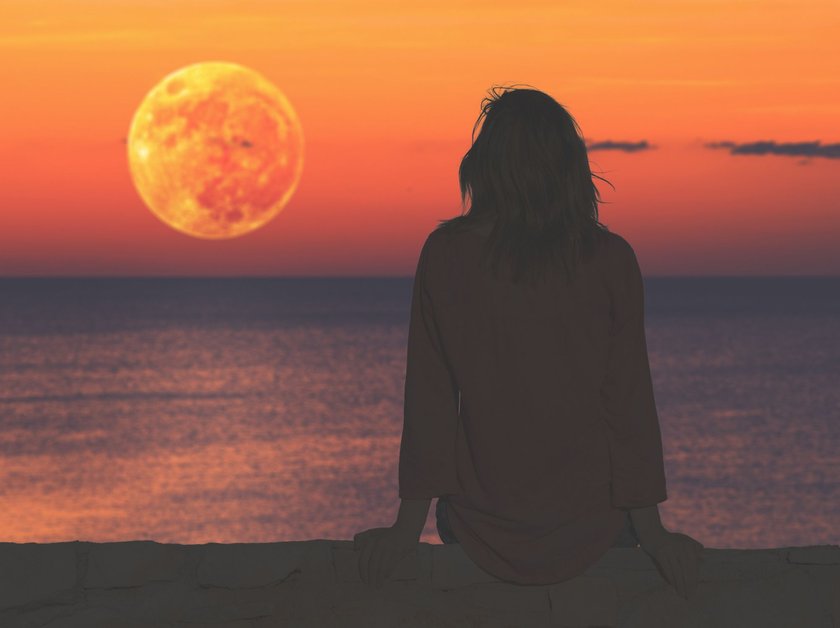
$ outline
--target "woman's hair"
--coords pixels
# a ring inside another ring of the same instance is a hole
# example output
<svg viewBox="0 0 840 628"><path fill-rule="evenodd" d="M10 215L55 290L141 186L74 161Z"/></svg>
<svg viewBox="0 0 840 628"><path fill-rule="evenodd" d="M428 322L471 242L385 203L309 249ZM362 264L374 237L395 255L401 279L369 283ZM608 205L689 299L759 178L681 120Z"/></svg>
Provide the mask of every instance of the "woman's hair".
<svg viewBox="0 0 840 628"><path fill-rule="evenodd" d="M601 199L592 177L609 182L590 171L586 147L577 123L561 104L545 93L534 89L503 88L504 93L497 93L497 85L488 91L492 96L482 99L482 110L473 128L473 144L462 159L459 170L462 212L469 194L472 203L468 213L441 221L435 231L459 231L486 221L496 221L484 251L485 262L491 253L493 275L498 277L498 267L503 254L512 262L514 283L525 277L530 284L541 277L548 263L555 264L558 255L568 276L573 276L578 258L589 254L597 238L609 229L598 221L598 205ZM474 132L483 117L484 123L477 138Z"/></svg>

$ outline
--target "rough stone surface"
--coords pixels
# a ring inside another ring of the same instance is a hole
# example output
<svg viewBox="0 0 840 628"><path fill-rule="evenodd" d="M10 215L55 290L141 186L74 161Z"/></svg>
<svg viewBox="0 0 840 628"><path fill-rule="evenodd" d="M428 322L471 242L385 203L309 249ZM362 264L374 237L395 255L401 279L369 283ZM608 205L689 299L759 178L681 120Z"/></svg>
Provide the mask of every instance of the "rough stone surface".
<svg viewBox="0 0 840 628"><path fill-rule="evenodd" d="M549 587L552 625L577 625L586 626L595 625L612 626L618 623L619 598L617 585L608 577L583 575Z"/></svg>
<svg viewBox="0 0 840 628"><path fill-rule="evenodd" d="M613 548L580 576L554 585L525 586L499 581L472 563L460 546L419 544L417 551L406 557L379 591L362 583L358 569L359 554L352 541L320 540L279 543L180 545L151 542L23 544L0 543L0 628L277 628L281 627L392 628L555 628L559 627L730 628L763 627L840 628L840 547L832 545L754 550L705 549L697 589L687 601L663 580L651 559L640 548Z"/></svg>
<svg viewBox="0 0 840 628"><path fill-rule="evenodd" d="M159 580L175 580L179 578L179 571L184 562L186 555L184 547L179 545L159 544L152 541L135 541L137 542L92 544L88 553L88 564L84 584L84 588L133 587L142 586L149 582Z"/></svg>
<svg viewBox="0 0 840 628"><path fill-rule="evenodd" d="M820 546L798 547L789 549L786 554L787 563L808 564L835 565L840 564L840 546L828 545L822 545Z"/></svg>
<svg viewBox="0 0 840 628"><path fill-rule="evenodd" d="M0 543L0 609L17 606L23 606L35 602L52 600L54 604L73 600L74 596L65 594L75 586L77 578L77 560L76 543L64 543L45 544L27 543L22 544L10 543Z"/></svg>

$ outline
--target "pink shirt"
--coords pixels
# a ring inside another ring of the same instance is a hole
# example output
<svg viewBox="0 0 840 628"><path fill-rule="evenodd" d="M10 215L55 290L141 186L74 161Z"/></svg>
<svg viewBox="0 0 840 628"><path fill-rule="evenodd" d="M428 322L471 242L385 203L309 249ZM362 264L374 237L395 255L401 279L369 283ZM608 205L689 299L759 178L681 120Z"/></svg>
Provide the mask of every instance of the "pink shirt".
<svg viewBox="0 0 840 628"><path fill-rule="evenodd" d="M579 263L576 279L570 284L560 271L536 288L497 279L479 265L486 229L457 234L434 231L427 238L420 253L413 288L407 355L403 426L399 465L399 497L407 500L447 496L450 525L466 554L480 567L501 580L523 584L551 584L580 575L610 548L624 525L627 509L654 505L667 499L660 430L646 348L642 275L633 248L618 234L606 233L592 258Z"/></svg>

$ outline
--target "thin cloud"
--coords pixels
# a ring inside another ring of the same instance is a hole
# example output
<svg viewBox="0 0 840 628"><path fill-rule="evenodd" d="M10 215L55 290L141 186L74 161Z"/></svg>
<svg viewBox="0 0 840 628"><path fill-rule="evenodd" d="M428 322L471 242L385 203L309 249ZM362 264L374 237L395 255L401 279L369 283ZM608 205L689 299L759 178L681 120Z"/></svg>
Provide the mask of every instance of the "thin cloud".
<svg viewBox="0 0 840 628"><path fill-rule="evenodd" d="M649 144L647 141L643 140L639 142L619 142L608 140L599 142L595 142L587 144L587 151L598 150L618 150L626 152L636 152L644 150L650 150L656 147Z"/></svg>
<svg viewBox="0 0 840 628"><path fill-rule="evenodd" d="M777 143L773 141L761 141L749 143L737 143L728 141L706 143L704 147L712 149L728 149L731 155L779 155L809 157L819 157L833 159L840 159L840 143L821 145L820 141L791 143Z"/></svg>

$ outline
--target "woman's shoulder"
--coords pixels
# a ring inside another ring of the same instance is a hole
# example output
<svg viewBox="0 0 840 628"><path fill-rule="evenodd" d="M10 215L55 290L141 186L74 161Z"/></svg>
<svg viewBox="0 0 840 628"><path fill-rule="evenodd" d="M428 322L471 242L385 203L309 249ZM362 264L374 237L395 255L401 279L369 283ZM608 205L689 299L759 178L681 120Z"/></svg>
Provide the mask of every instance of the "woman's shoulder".
<svg viewBox="0 0 840 628"><path fill-rule="evenodd" d="M464 228L454 229L446 224L440 224L428 234L424 243L423 247L431 257L438 257L447 255L447 250L453 247L458 248L462 248L461 238L465 237L470 231Z"/></svg>
<svg viewBox="0 0 840 628"><path fill-rule="evenodd" d="M595 233L600 237L600 242L612 249L616 250L630 246L628 241L620 234L605 227L599 226L595 229Z"/></svg>
<svg viewBox="0 0 840 628"><path fill-rule="evenodd" d="M614 263L622 264L627 262L629 258L635 257L635 253L631 244L621 235L613 231L609 231L605 229L599 229L604 245L608 252L609 259Z"/></svg>
<svg viewBox="0 0 840 628"><path fill-rule="evenodd" d="M451 225L441 224L430 232L424 241L423 248L428 257L438 259L449 258L453 249L459 251L463 249L469 240L470 245L481 243L490 231L484 223L479 223L475 226L455 228ZM620 272L622 268L626 269L627 265L635 263L636 257L635 252L632 246L624 236L599 225L594 230L594 247L586 247L590 252L595 250L595 256L613 272Z"/></svg>

